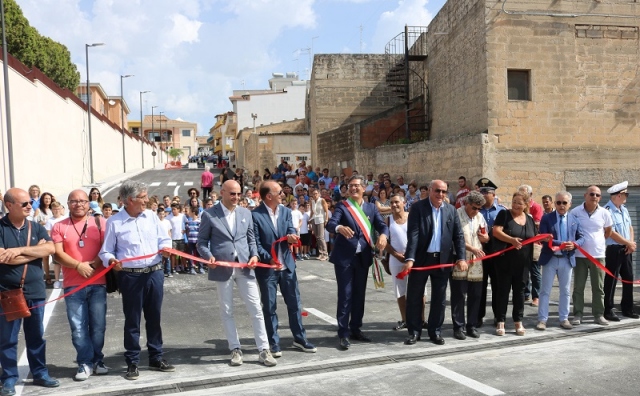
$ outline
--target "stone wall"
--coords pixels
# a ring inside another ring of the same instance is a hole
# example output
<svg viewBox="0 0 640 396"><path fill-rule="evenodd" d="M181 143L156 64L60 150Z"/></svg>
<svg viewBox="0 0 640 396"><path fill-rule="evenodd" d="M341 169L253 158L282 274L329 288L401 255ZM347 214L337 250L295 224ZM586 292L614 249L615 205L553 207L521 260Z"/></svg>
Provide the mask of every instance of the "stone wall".
<svg viewBox="0 0 640 396"><path fill-rule="evenodd" d="M319 138L321 134L343 126L355 123L393 107L401 102L388 87L385 80L389 67L386 56L381 54L319 54L314 56L313 67L309 93L308 118L312 141L312 157L318 159L318 165L323 166L336 162L338 158L326 157L315 150L320 144Z"/></svg>
<svg viewBox="0 0 640 396"><path fill-rule="evenodd" d="M565 18L535 15L510 15L500 12L503 4L496 0L487 0L487 46L489 139L495 150L495 161L487 164L486 174L498 183L512 190L524 181L537 188L536 196L566 188L628 180L633 185L640 185L640 158L637 154L640 147L640 128L638 124L640 85L638 66L640 61L637 19L612 16ZM531 11L633 15L640 16L640 10L628 1L610 1L604 2L519 0L507 2L507 10ZM514 101L507 98L507 69L530 70L531 101Z"/></svg>
<svg viewBox="0 0 640 396"><path fill-rule="evenodd" d="M253 135L253 128L245 128L239 132L238 137L235 143L237 152L236 155L238 167L253 170L258 168L262 172L265 167L273 168L274 164L275 158L280 151L266 151L258 143L258 139L252 139L253 136L257 136L277 134L285 134L289 137L291 133L300 136L307 136L306 144L302 145L298 144L293 145L292 149L299 149L306 153L310 153L310 140L305 128L305 120L295 120L276 123L272 123L268 125L257 126ZM273 143L270 149L273 150Z"/></svg>

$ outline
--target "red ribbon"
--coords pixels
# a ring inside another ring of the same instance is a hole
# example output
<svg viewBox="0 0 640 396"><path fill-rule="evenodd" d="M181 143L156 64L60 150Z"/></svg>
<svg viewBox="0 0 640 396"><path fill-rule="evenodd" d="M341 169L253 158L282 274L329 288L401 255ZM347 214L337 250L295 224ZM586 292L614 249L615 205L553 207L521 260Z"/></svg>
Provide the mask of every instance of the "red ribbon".
<svg viewBox="0 0 640 396"><path fill-rule="evenodd" d="M30 307L29 310L35 309L64 298L77 292L92 284L96 280L103 276L115 266L117 262L114 262L80 284L68 292L52 300ZM166 252L186 258L195 261L208 264L209 261L180 251L169 248L165 248L157 252L148 255L126 258L119 260L121 263L152 258L159 254ZM261 263L255 263L256 267L275 269L281 267L281 264L278 262L275 247L277 243L288 240L286 236L275 241L271 247L271 253L276 265ZM247 267L249 263L244 263L221 261L216 261L215 265L227 267L242 268ZM292 246L301 246L300 239ZM5 312L0 314L1 316L17 312Z"/></svg>

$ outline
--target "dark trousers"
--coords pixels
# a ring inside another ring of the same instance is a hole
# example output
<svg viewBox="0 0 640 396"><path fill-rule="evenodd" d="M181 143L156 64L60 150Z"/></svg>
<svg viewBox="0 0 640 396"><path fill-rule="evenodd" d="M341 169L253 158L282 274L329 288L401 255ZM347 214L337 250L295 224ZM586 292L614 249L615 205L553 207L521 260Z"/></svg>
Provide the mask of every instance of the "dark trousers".
<svg viewBox="0 0 640 396"><path fill-rule="evenodd" d="M431 276L431 288L430 307L428 319L428 333L430 337L440 335L442 325L444 321L447 285L450 273L437 268L436 270L418 271L411 271L409 277L407 286L406 309L407 328L410 335L421 335L422 323L423 297L427 281ZM426 265L432 265L439 264L439 258L431 262L428 259Z"/></svg>
<svg viewBox="0 0 640 396"><path fill-rule="evenodd" d="M270 346L279 345L280 339L278 333L277 296L277 289L279 285L282 296L287 307L289 322L289 326L295 341L302 342L306 341L306 333L303 327L301 313L302 311L296 271L291 272L288 268L281 271L268 271L267 275L256 275L261 295L262 309L265 321L265 326Z"/></svg>
<svg viewBox="0 0 640 396"><path fill-rule="evenodd" d="M212 187L202 187L203 193L203 200L205 200L210 196L212 191Z"/></svg>
<svg viewBox="0 0 640 396"><path fill-rule="evenodd" d="M496 284L495 263L495 259L491 259L487 260L483 260L482 264L483 266L483 279L481 289L481 295L479 305L478 317L476 325L480 323L486 315L487 289L489 282L489 277L491 282L492 292L492 311L496 312L496 305L497 288Z"/></svg>
<svg viewBox="0 0 640 396"><path fill-rule="evenodd" d="M535 299L539 298L539 294L541 282L541 273L540 266L538 261L533 261L530 267L528 272L526 272L525 288L524 293L525 297L531 297Z"/></svg>
<svg viewBox="0 0 640 396"><path fill-rule="evenodd" d="M459 280L450 278L451 290L451 312L454 330L464 328L468 329L475 328L479 310L482 292L482 282L472 282L465 280ZM466 300L467 319L465 323L465 301Z"/></svg>
<svg viewBox="0 0 640 396"><path fill-rule="evenodd" d="M351 332L353 334L360 332L363 320L365 303L365 295L368 276L369 264L363 262L361 254L356 254L348 266L334 266L338 290L337 316L338 328L338 336L341 338L347 338Z"/></svg>
<svg viewBox="0 0 640 396"><path fill-rule="evenodd" d="M119 289L122 295L123 312L125 316L124 335L125 361L129 364L139 364L141 348L139 342L141 317L144 313L147 341L147 346L149 354L149 362L154 362L162 359L162 348L161 311L163 296L163 286L164 280L163 271L155 271L148 273L132 273L121 271L118 274Z"/></svg>
<svg viewBox="0 0 640 396"><path fill-rule="evenodd" d="M605 263L607 268L614 274L616 278L606 275L604 281L604 291L605 295L604 299L605 313L610 313L614 307L614 299L618 276L624 280L633 281L632 258L632 254L625 254L625 247L618 245L609 245L606 249ZM623 282L621 306L621 311L625 313L633 312L633 284Z"/></svg>
<svg viewBox="0 0 640 396"><path fill-rule="evenodd" d="M524 288L525 284L524 279L525 278L524 271L529 272L526 266L522 272L516 270L509 272L503 272L498 269L496 271L497 279L496 284L497 290L495 294L496 301L494 315L498 322L505 322L509 300L509 296L512 290L513 292L512 300L513 308L512 314L514 322L521 322L524 314Z"/></svg>

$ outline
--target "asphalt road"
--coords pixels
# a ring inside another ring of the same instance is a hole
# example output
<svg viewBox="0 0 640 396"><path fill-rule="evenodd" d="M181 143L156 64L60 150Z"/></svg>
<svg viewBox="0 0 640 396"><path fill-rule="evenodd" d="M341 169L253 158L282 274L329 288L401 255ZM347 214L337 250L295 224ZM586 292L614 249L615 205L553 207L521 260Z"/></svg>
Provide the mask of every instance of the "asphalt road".
<svg viewBox="0 0 640 396"><path fill-rule="evenodd" d="M540 332L534 330L537 308L526 305L524 325L528 330L526 337L515 336L512 322L507 321L507 336L495 337L490 326L480 328L480 339L454 340L449 311L442 331L447 344L439 347L423 340L413 347L403 345L407 333L390 330L400 317L390 283L383 289L375 289L369 281L363 331L374 340L369 344L353 342L350 351L338 350L335 321L336 289L334 272L331 263L311 260L298 263L298 274L308 337L319 349L314 355L290 349L292 342L284 302L279 300L280 330L284 352L276 367L267 368L259 364L248 314L239 296L235 298L236 319L246 362L240 367L229 367L229 353L219 317L215 286L205 275L177 275L173 278L166 278L162 320L165 358L177 367L175 373L160 373L141 366L140 379L135 381L124 380L126 366L123 356L122 335L124 321L119 294L109 295L105 347L105 363L112 371L106 376L94 376L83 382L74 382L73 377L77 367L63 300L48 305L46 326L47 358L51 375L60 379L61 388L47 389L33 386L28 378L17 390L24 395L147 395L170 394L206 395L235 394L264 395L353 395L375 392L380 395L429 394L465 395L534 394L637 395L640 384L636 356L640 331L640 320L625 319L621 322L604 327L593 324L589 315L585 317L586 323L570 331L557 328L557 306L552 306L548 331ZM149 183L149 195L185 195L190 183L198 187L201 170L173 170L169 171L149 171L135 178ZM115 201L115 189L104 194L107 201ZM24 376L29 370L23 355L20 362ZM590 309L590 290L586 295L587 315ZM553 288L552 301L557 299L557 288ZM141 363L145 365L147 357L143 350ZM59 291L50 289L49 293L55 296Z"/></svg>

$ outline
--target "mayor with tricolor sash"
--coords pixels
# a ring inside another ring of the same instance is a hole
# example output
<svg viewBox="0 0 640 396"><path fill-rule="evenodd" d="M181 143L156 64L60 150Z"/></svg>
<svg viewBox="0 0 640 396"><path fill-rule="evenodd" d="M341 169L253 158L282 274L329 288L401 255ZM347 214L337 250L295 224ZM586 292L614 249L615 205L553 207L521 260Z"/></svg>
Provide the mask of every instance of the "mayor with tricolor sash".
<svg viewBox="0 0 640 396"><path fill-rule="evenodd" d="M329 260L334 266L338 290L337 314L338 330L341 349L345 350L350 347L349 339L367 342L372 341L363 334L361 330L364 313L366 287L369 269L374 260L373 245L380 250L385 249L388 239L388 228L381 216L372 203L364 202L363 197L366 186L365 177L357 175L350 178L348 184L348 190L349 198L339 203L336 207L326 227L329 232L337 235ZM374 230L380 234L376 242Z"/></svg>

